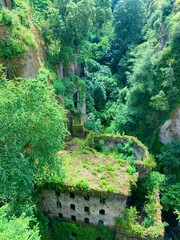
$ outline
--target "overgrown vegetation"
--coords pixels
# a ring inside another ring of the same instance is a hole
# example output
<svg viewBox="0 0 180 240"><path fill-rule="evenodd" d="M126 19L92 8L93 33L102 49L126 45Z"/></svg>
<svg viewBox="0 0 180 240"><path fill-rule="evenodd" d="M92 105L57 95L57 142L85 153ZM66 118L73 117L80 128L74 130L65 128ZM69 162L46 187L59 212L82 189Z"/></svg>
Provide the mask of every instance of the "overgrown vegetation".
<svg viewBox="0 0 180 240"><path fill-rule="evenodd" d="M0 66L0 196L1 205L7 205L1 209L5 227L2 231L2 239L9 238L8 233L14 235L15 227L22 223L23 232L22 237L17 233L18 239L39 239L39 232L36 226L34 194L35 188L57 182L67 181L71 187L85 191L89 191L92 187L99 191L124 193L128 195L130 182L134 183L137 176L137 169L145 166L150 171L154 168L166 177L165 183L159 185L162 206L164 210L179 213L180 183L179 169L180 149L179 142L173 142L164 146L158 140L160 126L167 118L172 110L179 107L180 101L179 64L180 54L180 31L179 27L180 17L180 0L108 0L104 1L100 0L13 0L0 2L0 60L6 69ZM121 223L125 229L145 237L150 234L153 239L157 236L157 229L162 234L163 225L158 220L155 224L155 217L160 218L156 210L161 208L154 204L155 190L152 185L165 178L154 171L146 181L145 185L141 184L136 188L143 200L139 207L137 200L134 206L125 212L125 223ZM9 73L15 62L19 62L31 48L38 50L38 40L36 35L35 26L44 42L43 50L45 55L44 62L35 79L8 79L12 77ZM67 132L65 124L65 113L60 105L67 109L69 119L68 126L72 134L76 124L75 135L82 131L81 137L85 135L82 119L87 130L99 134L97 138L89 138L86 143L97 151L90 149L81 141L76 139L70 143L70 148L74 146L72 153L67 148L65 153L56 157L63 144L63 140ZM118 141L116 146L106 146L106 139L101 137L119 133L124 140L121 145ZM133 146L145 149L141 159L136 159L137 155ZM136 139L136 137L141 140L156 157L157 167L153 155L146 155L147 148ZM86 176L74 178L84 172L90 172L91 180ZM138 219L138 211L145 214L144 219ZM63 233L73 237L68 227ZM122 171L128 177L123 179L118 173ZM75 171L72 165L72 161L80 168ZM68 178L67 169L74 177ZM63 164L64 172L61 167L61 157L63 157ZM12 222L12 230L8 229ZM84 237L80 234L80 239Z"/></svg>
<svg viewBox="0 0 180 240"><path fill-rule="evenodd" d="M164 236L164 227L166 224L161 222L161 206L159 202L159 198L158 191L160 187L163 183L165 179L163 175L162 175L157 172L152 172L147 178L145 182L144 181L140 183L140 187L137 192L137 194L142 194L135 200L142 204L140 210L141 214L139 214L135 206L132 206L124 211L124 215L122 219L117 219L117 224L119 228L119 232L123 234L125 230L125 234L131 236L142 237L143 239L147 239L151 238L153 239L159 236ZM146 203L142 198L143 194L146 199Z"/></svg>
<svg viewBox="0 0 180 240"><path fill-rule="evenodd" d="M95 240L99 238L100 238L103 240L111 240L115 239L115 232L105 227L100 225L96 228L95 228L91 226L86 226L86 227L83 225L72 223L64 221L54 221L56 220L52 221L51 235L54 240L59 240L59 236L61 236L61 240L75 239L80 240L85 240L83 239L91 240Z"/></svg>
<svg viewBox="0 0 180 240"><path fill-rule="evenodd" d="M124 161L123 157L119 158L114 158L113 154L107 154L100 153L93 149L89 148L85 145L85 141L78 139L73 139L72 141L67 143L66 149L61 152L59 152L59 156L62 161L62 170L64 174L64 183L58 175L54 177L53 181L47 179L47 183L51 184L59 188L64 191L70 190L73 191L88 192L94 194L94 193L99 194L106 194L110 192L119 193L119 194L128 195L130 190L130 184L135 182L137 179L137 174L135 174L135 171L129 173L127 170L130 166L128 161Z"/></svg>
<svg viewBox="0 0 180 240"><path fill-rule="evenodd" d="M0 44L0 58L9 59L22 56L29 48L29 46L33 46L37 48L37 43L34 35L30 29L32 23L31 22L28 17L29 11L28 5L23 3L22 1L15 1L15 8L11 11L6 8L2 8L1 12L0 13L0 23L6 30L6 34L7 34Z"/></svg>
<svg viewBox="0 0 180 240"><path fill-rule="evenodd" d="M38 75L37 79L17 79L13 81L8 81L2 74L0 81L1 90L0 93L0 127L1 131L0 146L0 163L1 167L0 176L1 181L0 188L0 200L1 204L9 204L6 210L9 217L13 215L19 216L23 213L23 217L17 220L17 225L24 221L24 231L28 233L26 224L30 221L30 218L26 220L26 216L30 216L33 217L34 205L32 196L35 192L34 185L38 185L43 183L49 178L51 179L54 171L59 173L59 165L56 165L56 153L62 146L64 138L66 134L65 119L65 112L56 102L54 93L52 87L48 86L48 79L42 73ZM43 174L47 166L50 171L48 175ZM14 224L16 224L16 220L14 220ZM39 239L35 237L31 239Z"/></svg>

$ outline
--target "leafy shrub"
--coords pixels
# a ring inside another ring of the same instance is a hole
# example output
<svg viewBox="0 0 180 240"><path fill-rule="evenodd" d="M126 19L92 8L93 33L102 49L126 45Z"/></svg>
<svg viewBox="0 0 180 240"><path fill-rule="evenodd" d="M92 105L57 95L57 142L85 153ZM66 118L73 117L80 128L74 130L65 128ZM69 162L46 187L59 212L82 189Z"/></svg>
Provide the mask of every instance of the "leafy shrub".
<svg viewBox="0 0 180 240"><path fill-rule="evenodd" d="M100 139L102 140L99 140L97 144L95 145L95 149L98 151L102 151L104 146L104 140Z"/></svg>
<svg viewBox="0 0 180 240"><path fill-rule="evenodd" d="M94 169L92 173L94 174L92 175L97 175L97 171Z"/></svg>
<svg viewBox="0 0 180 240"><path fill-rule="evenodd" d="M112 192L116 189L112 186L110 185L108 185L106 189L107 189L107 192Z"/></svg>
<svg viewBox="0 0 180 240"><path fill-rule="evenodd" d="M83 168L90 169L92 167L86 163L84 163L83 166Z"/></svg>
<svg viewBox="0 0 180 240"><path fill-rule="evenodd" d="M20 56L23 55L24 52L28 50L28 47L18 39L9 37L6 38L6 39L1 42L0 47L1 51L0 55L1 57L10 59L16 56Z"/></svg>
<svg viewBox="0 0 180 240"><path fill-rule="evenodd" d="M108 165L107 169L109 170L107 171L112 171L116 170L116 167L111 164L109 165Z"/></svg>
<svg viewBox="0 0 180 240"><path fill-rule="evenodd" d="M53 86L55 90L55 93L58 95L63 94L65 92L65 88L64 83L56 78L55 78L53 82Z"/></svg>
<svg viewBox="0 0 180 240"><path fill-rule="evenodd" d="M106 175L102 174L100 177L100 179L105 179L106 177Z"/></svg>
<svg viewBox="0 0 180 240"><path fill-rule="evenodd" d="M105 239L107 240L111 240L115 238L115 232L110 230L103 226L95 227L97 228L87 225L89 226L82 224L77 224L66 221L57 221L53 220L50 226L51 226L51 235L52 239L57 240L61 239L62 240L73 239L72 233L73 233L77 234L76 239L81 240L85 240L83 239L90 240L95 240L99 238Z"/></svg>
<svg viewBox="0 0 180 240"><path fill-rule="evenodd" d="M129 140L123 144L118 144L117 146L117 150L119 154L123 154L126 158L129 156L133 156L134 154L134 150L132 144L132 142L133 141Z"/></svg>
<svg viewBox="0 0 180 240"><path fill-rule="evenodd" d="M105 167L102 165L98 165L97 170L98 172L102 173Z"/></svg>
<svg viewBox="0 0 180 240"><path fill-rule="evenodd" d="M103 187L109 184L108 183L106 180L101 180L99 184L100 187Z"/></svg>
<svg viewBox="0 0 180 240"><path fill-rule="evenodd" d="M96 115L95 117L94 113L89 113L88 115L87 113L87 118L86 125L85 125L87 129L92 130L90 131L98 132L100 128L101 124L101 123L100 119L97 119L96 121Z"/></svg>
<svg viewBox="0 0 180 240"><path fill-rule="evenodd" d="M130 175L136 172L136 171L132 166L128 166L126 169L126 172L130 174Z"/></svg>
<svg viewBox="0 0 180 240"><path fill-rule="evenodd" d="M87 190L89 186L88 182L86 180L82 179L80 181L79 179L76 183L76 187L82 189L83 190Z"/></svg>
<svg viewBox="0 0 180 240"><path fill-rule="evenodd" d="M2 14L2 23L7 26L11 26L12 25L13 17L11 11L10 11L6 8L4 8L1 10Z"/></svg>

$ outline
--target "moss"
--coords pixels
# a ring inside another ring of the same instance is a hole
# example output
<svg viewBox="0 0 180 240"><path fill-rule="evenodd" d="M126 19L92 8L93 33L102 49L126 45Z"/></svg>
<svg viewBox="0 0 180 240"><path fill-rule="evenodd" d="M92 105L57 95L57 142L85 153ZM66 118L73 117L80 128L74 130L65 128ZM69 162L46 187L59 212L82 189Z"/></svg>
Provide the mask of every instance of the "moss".
<svg viewBox="0 0 180 240"><path fill-rule="evenodd" d="M143 159L144 166L152 170L153 169L157 166L156 165L155 159L153 155L149 154L146 158Z"/></svg>
<svg viewBox="0 0 180 240"><path fill-rule="evenodd" d="M165 236L164 235L164 228L165 224L155 216L156 220L156 222L151 225L152 226L146 227L139 222L140 218L137 211L135 207L131 207L131 208L125 210L123 218L117 218L118 233L119 232L125 233L126 237L128 236L130 237L144 239L152 239L152 240L160 236L161 237Z"/></svg>
<svg viewBox="0 0 180 240"><path fill-rule="evenodd" d="M72 136L75 137L82 137L83 138L85 136L83 124L75 124L77 125L73 125L72 128Z"/></svg>

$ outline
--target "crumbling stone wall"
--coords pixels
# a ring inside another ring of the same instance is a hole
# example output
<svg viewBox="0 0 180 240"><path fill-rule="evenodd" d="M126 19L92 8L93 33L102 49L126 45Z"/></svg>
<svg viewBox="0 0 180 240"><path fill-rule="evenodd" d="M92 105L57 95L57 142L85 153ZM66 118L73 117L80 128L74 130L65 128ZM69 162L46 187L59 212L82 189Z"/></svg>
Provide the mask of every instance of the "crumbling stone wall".
<svg viewBox="0 0 180 240"><path fill-rule="evenodd" d="M75 193L61 193L50 190L43 190L41 193L40 198L44 209L48 216L52 218L57 218L75 221L83 222L87 224L91 224L96 225L100 223L112 228L115 227L115 217L122 217L124 210L126 206L127 197L118 195L110 194L106 198L102 198L95 196L80 195Z"/></svg>
<svg viewBox="0 0 180 240"><path fill-rule="evenodd" d="M99 136L95 136L93 141L98 142L101 138L104 142L104 149L112 147L117 148L118 143L119 144L123 144L129 140L133 141L132 142L132 146L134 150L136 160L142 160L142 158L147 156L148 155L148 151L140 145L138 145L138 141L135 141L135 138L128 136L120 136L107 135L103 135Z"/></svg>

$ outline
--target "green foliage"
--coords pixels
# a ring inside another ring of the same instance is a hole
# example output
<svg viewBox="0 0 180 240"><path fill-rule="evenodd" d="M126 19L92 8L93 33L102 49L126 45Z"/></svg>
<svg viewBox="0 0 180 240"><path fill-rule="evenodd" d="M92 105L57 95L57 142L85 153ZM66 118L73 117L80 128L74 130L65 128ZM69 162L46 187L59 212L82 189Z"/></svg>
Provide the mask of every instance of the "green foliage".
<svg viewBox="0 0 180 240"><path fill-rule="evenodd" d="M56 103L53 91L44 80L43 75L39 74L38 79L32 79L28 80L20 79L17 81L13 82L2 79L0 83L1 87L0 96L0 127L1 129L0 146L3 146L0 151L1 179L0 195L3 202L10 202L12 207L16 207L16 213L22 212L21 208L30 202L33 189L33 182L35 182L37 186L39 182L46 181L43 175L44 170L47 166L51 170L55 161L55 155L61 145L66 134L65 123L64 110Z"/></svg>
<svg viewBox="0 0 180 240"><path fill-rule="evenodd" d="M101 239L104 240L111 240L115 237L115 233L112 231L103 226L100 226L96 228L92 227L93 226L78 225L74 223L62 221L53 221L52 224L51 231L51 235L54 240L59 240L59 236L61 236L61 239L64 240L72 239L83 240L85 239L90 240L95 240L99 237L103 238ZM76 236L73 235L77 234L76 235Z"/></svg>
<svg viewBox="0 0 180 240"><path fill-rule="evenodd" d="M63 95L66 89L66 88L63 82L59 80L56 78L55 78L53 82L53 86L55 90L55 93L58 95Z"/></svg>
<svg viewBox="0 0 180 240"><path fill-rule="evenodd" d="M151 170L155 168L157 165L155 159L153 155L149 154L148 156L143 159L144 165Z"/></svg>
<svg viewBox="0 0 180 240"><path fill-rule="evenodd" d="M152 171L146 180L145 179L144 186L145 188L149 194L153 195L153 193L163 185L165 181L165 176L161 174L158 172L153 171L153 173Z"/></svg>
<svg viewBox="0 0 180 240"><path fill-rule="evenodd" d="M3 8L1 12L2 16L2 23L7 26L11 26L12 24L13 19L11 11L10 11L7 9Z"/></svg>
<svg viewBox="0 0 180 240"><path fill-rule="evenodd" d="M161 90L158 95L151 97L151 99L150 106L151 106L156 110L163 111L167 111L169 107L168 105L168 101L164 92Z"/></svg>
<svg viewBox="0 0 180 240"><path fill-rule="evenodd" d="M97 144L95 145L95 149L98 151L102 151L104 146L104 140L100 139L102 140L99 140Z"/></svg>
<svg viewBox="0 0 180 240"><path fill-rule="evenodd" d="M33 46L37 48L37 45L34 34L29 30L29 24L26 19L25 14L27 11L26 9L19 7L17 12L15 11L11 11L5 8L2 9L1 12L2 17L0 19L2 18L2 22L8 29L7 33L4 39L1 41L0 46L0 57L3 58L7 59L11 59L15 57L22 56L29 48L29 46ZM22 14L22 8L26 12Z"/></svg>
<svg viewBox="0 0 180 240"><path fill-rule="evenodd" d="M104 166L102 165L98 165L97 170L98 172L102 173L104 169Z"/></svg>
<svg viewBox="0 0 180 240"><path fill-rule="evenodd" d="M161 207L159 203L158 190L165 180L165 176L157 172L154 172L150 173L146 180L141 182L140 184L141 186L137 194L141 194L140 199L141 202L142 200L142 192L144 192L146 201L143 204L142 217L135 207L132 206L124 211L124 215L123 218L117 219L117 224L119 228L119 230L123 229L128 236L135 235L138 237L147 238L153 238L153 239L158 236L163 236L164 232L164 228L165 224L161 221L160 209ZM141 208L142 210L142 205Z"/></svg>
<svg viewBox="0 0 180 240"><path fill-rule="evenodd" d="M161 153L159 155L158 161L158 165L163 173L166 175L170 182L176 182L176 181L180 182L180 143L178 142L172 142L168 144L163 146L161 149Z"/></svg>
<svg viewBox="0 0 180 240"><path fill-rule="evenodd" d="M126 172L130 174L131 175L136 171L133 167L129 166L126 168Z"/></svg>
<svg viewBox="0 0 180 240"><path fill-rule="evenodd" d="M127 65L129 64L129 69L126 68L126 75L129 88L126 94L125 98L120 99L116 107L118 109L114 118L115 120L115 131L122 132L124 131L126 134L135 135L151 148L154 147L159 131L159 127L167 116L167 113L173 109L179 102L178 92L180 88L178 79L180 74L177 66L179 62L179 56L177 52L179 52L179 46L178 42L179 36L175 21L179 19L177 14L178 4L173 7L173 3L169 1L165 1L158 4L156 1L152 1L149 5L147 3L147 23L143 30L145 34L144 41L135 48L130 48L130 53L123 62ZM119 64L121 69L123 60L122 58ZM172 34L174 28L176 33L176 35ZM166 12L166 7L171 12Z"/></svg>
<svg viewBox="0 0 180 240"><path fill-rule="evenodd" d="M80 180L79 179L76 183L76 187L79 189L82 189L84 191L88 190L88 187L89 185L87 181L83 179Z"/></svg>
<svg viewBox="0 0 180 240"><path fill-rule="evenodd" d="M166 185L162 187L162 202L163 206L166 211L170 209L174 211L177 210L175 209L180 210L179 200L180 194L180 166L180 143L178 142L172 142L166 145L165 145L161 148L161 152L159 155L158 162L158 166L161 172L166 175L167 181Z"/></svg>
<svg viewBox="0 0 180 240"><path fill-rule="evenodd" d="M134 156L135 152L134 154L134 150L132 145L132 141L130 140L128 141L123 144L118 144L117 147L117 151L119 154L123 154L126 158L130 156Z"/></svg>
<svg viewBox="0 0 180 240"><path fill-rule="evenodd" d="M127 58L128 50L129 46L137 44L141 42L142 38L142 36L141 31L144 24L144 4L142 0L132 1L134 0L119 0L115 8L114 13L114 18L115 36L111 44L111 46L110 51L113 53L110 53L111 65L113 72L117 72L120 74L121 78L121 82L123 82L124 84L125 72L127 69ZM124 65L124 61L125 59L126 63Z"/></svg>
<svg viewBox="0 0 180 240"><path fill-rule="evenodd" d="M139 222L139 216L137 211L135 207L130 207L130 208L125 210L124 213L124 217L120 219L117 219L117 225L119 228L124 230L127 236L135 236L146 239L151 238L153 239L159 236L163 236L164 232L163 230L164 228L164 224L161 223L163 222L158 222L152 226L148 227L144 227L142 223L141 225Z"/></svg>
<svg viewBox="0 0 180 240"><path fill-rule="evenodd" d="M170 184L162 188L162 197L161 201L165 211L171 210L175 211L176 210L180 211L180 201L179 203L180 195L180 182L175 183L177 184Z"/></svg>
<svg viewBox="0 0 180 240"><path fill-rule="evenodd" d="M106 96L105 87L103 83L97 82L96 81L94 88L94 94L95 108L100 111L101 110L105 107L106 100Z"/></svg>
<svg viewBox="0 0 180 240"><path fill-rule="evenodd" d="M90 112L87 116L87 118L86 125L85 125L87 129L88 129L94 132L98 132L100 128L101 124L101 123L100 119L95 120L97 119L96 118L95 114L91 113Z"/></svg>
<svg viewBox="0 0 180 240"><path fill-rule="evenodd" d="M100 181L99 186L102 188L107 185L108 185L108 182L107 181L103 179L103 180Z"/></svg>
<svg viewBox="0 0 180 240"><path fill-rule="evenodd" d="M114 190L115 188L113 186L109 185L106 187L108 193L109 191L110 193L115 191Z"/></svg>
<svg viewBox="0 0 180 240"><path fill-rule="evenodd" d="M37 226L32 229L30 227L32 219L28 217L25 217L25 214L22 214L19 218L13 217L9 218L7 215L7 206L4 206L0 208L0 239L5 240L9 239L20 240L30 240L28 239L35 240L40 240L39 232Z"/></svg>
<svg viewBox="0 0 180 240"><path fill-rule="evenodd" d="M87 109L87 118L86 127L94 132L125 133L136 136L142 140L152 149L157 141L160 126L164 121L170 111L179 104L179 75L180 44L179 25L179 0L173 1L168 0L158 1L154 0L146 2L142 0L108 0L104 1L98 0L41 0L13 0L12 11L2 7L0 2L0 20L2 27L5 32L0 43L0 57L11 66L12 62L29 50L30 46L37 47L34 33L34 21L45 42L45 51L47 51L47 63L55 70L61 63L66 77L60 81L53 72L42 68L37 75L38 80L17 80L13 83L5 81L2 76L0 95L0 168L1 176L0 197L2 202L10 202L10 206L16 208L15 213L19 214L27 209L29 215L32 214L31 197L35 185L42 186L46 183L59 182L63 179L60 160L56 160L55 153L61 145L65 135L64 116L63 110L57 105L53 91L47 82L53 83L55 93L66 108L80 117L79 112L86 97ZM125 215L125 227L127 231L134 231L144 237L151 235L155 237L159 229L162 234L162 227L160 223L154 227L156 211L158 208L154 202L154 191L160 187L164 181L164 177L156 172L152 172L145 182L142 191L147 202L144 206L145 217L141 226L138 222L138 214L136 209L129 209ZM179 210L179 185L180 179L179 170L179 143L173 143L163 147L158 159L158 168L167 178L166 187L161 187L162 195L162 202L165 210ZM135 155L132 141L124 141L124 144L117 144L115 148L106 149L106 154L111 154L119 163L114 168L113 164L92 166L88 163L83 164L84 171L91 168L93 175L97 175L101 187L111 193L115 189L105 180L108 173L113 179L116 175L116 170L124 167L128 173L133 174L135 170ZM77 61L81 66L81 78L69 72L71 63ZM143 166L153 169L156 165L154 158L149 154L143 158ZM93 138L90 143L99 151L104 150L104 143L102 139L95 143ZM81 179L76 182L76 187L84 190L88 190L88 183ZM61 235L67 239L72 233L68 228ZM81 148L81 154L90 155L89 150ZM79 234L79 239L96 237ZM9 189L5 186L10 182ZM133 179L133 175L129 177Z"/></svg>

